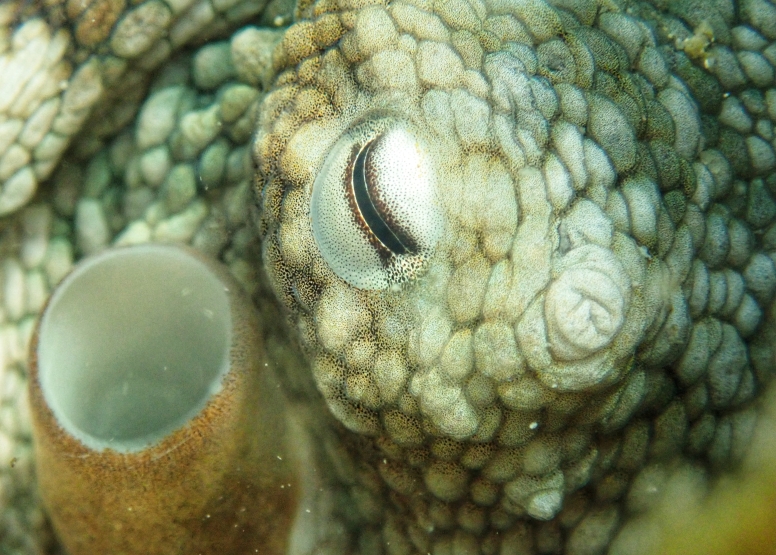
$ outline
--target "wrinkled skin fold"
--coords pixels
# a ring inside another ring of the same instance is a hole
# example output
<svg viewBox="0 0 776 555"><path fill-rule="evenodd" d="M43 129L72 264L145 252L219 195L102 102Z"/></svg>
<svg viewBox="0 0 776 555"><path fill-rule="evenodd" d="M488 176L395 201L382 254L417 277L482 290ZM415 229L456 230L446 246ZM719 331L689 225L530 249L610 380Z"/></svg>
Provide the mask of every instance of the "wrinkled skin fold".
<svg viewBox="0 0 776 555"><path fill-rule="evenodd" d="M246 24L287 24L283 4L239 3L147 2L131 8L107 0L82 7L52 3L41 17L24 4L4 3L3 67L14 68L18 88L0 83L0 203L8 230L6 274L47 268L51 258L19 263L10 238L16 225L23 245L38 213L69 242L71 259L112 244L153 240L187 242L231 264L262 310L278 373L315 439L310 450L325 494L313 495L298 553L641 553L653 546L639 520L674 474L700 498L711 479L741 463L756 426L758 401L776 369L774 294L776 290L776 84L776 6L766 0L698 2L491 0L301 0L287 30L239 29ZM36 39L49 48L34 70L19 62ZM102 240L95 240L90 211L106 211ZM36 312L30 303L7 318L15 325ZM100 8L104 17L92 26L84 13ZM10 442L23 446L23 424L19 426ZM50 289L58 274L41 270Z"/></svg>

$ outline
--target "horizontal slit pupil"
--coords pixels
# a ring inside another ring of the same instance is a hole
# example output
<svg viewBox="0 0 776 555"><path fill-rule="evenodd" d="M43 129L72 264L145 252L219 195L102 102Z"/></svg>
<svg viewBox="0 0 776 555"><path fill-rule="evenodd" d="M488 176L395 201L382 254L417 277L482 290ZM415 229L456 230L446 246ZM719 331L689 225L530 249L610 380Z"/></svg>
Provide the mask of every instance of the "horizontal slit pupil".
<svg viewBox="0 0 776 555"><path fill-rule="evenodd" d="M370 195L366 177L366 159L374 141L373 139L359 151L354 165L352 177L352 185L356 202L362 217L368 228L383 245L395 254L400 255L408 254L409 250L400 240L387 224L377 208Z"/></svg>

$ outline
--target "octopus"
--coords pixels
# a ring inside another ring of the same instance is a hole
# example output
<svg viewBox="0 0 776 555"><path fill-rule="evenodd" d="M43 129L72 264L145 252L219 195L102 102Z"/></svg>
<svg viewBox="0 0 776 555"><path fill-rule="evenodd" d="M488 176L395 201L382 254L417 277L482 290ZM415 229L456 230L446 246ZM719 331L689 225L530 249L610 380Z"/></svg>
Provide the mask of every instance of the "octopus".
<svg viewBox="0 0 776 555"><path fill-rule="evenodd" d="M709 498L757 523L758 515L715 486L719 479L767 450L757 438L774 402L762 405L776 368L776 5L767 0L303 0L296 3L231 0L103 0L33 3L5 0L0 5L0 238L3 283L0 402L0 552L32 554L56 549L36 492L26 398L26 343L47 295L76 261L108 247L153 241L187 243L228 265L261 312L268 351L290 402L311 436L306 455L316 471L302 531L295 529L297 553L426 554L636 554L667 547L671 519ZM773 534L748 543L748 553L773 549Z"/></svg>

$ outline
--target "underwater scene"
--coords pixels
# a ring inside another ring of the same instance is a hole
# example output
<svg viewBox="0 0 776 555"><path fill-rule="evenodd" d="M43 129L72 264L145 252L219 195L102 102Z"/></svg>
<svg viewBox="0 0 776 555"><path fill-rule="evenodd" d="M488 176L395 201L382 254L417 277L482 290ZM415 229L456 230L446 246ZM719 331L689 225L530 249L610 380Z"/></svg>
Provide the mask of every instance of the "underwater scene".
<svg viewBox="0 0 776 555"><path fill-rule="evenodd" d="M764 555L776 553L776 128L776 2L758 0L0 0L0 555L264 554L269 555Z"/></svg>

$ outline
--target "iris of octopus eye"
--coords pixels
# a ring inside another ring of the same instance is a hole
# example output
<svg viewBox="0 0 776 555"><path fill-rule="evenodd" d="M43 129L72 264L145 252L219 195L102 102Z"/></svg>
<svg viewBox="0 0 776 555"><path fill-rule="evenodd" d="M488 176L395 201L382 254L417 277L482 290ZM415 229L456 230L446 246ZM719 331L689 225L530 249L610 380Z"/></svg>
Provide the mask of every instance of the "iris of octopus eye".
<svg viewBox="0 0 776 555"><path fill-rule="evenodd" d="M416 277L422 271L442 232L442 218L436 193L433 170L428 153L423 144L406 125L391 119L381 119L362 124L345 133L331 149L314 183L310 207L313 235L321 254L334 273L351 285L363 289L383 289Z"/></svg>
<svg viewBox="0 0 776 555"><path fill-rule="evenodd" d="M347 193L358 215L357 222L367 227L372 236L379 242L378 250L386 250L396 255L417 254L418 250L417 244L413 239L393 218L389 208L382 199L381 191L379 187L379 170L375 163L373 153L373 146L382 136L378 136L362 147L356 154L352 164L352 171L347 173L348 189Z"/></svg>

